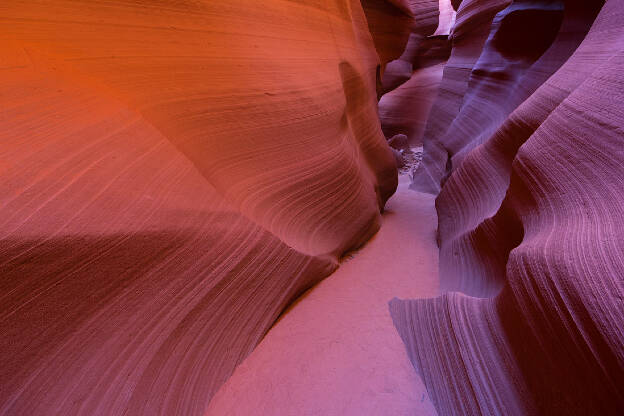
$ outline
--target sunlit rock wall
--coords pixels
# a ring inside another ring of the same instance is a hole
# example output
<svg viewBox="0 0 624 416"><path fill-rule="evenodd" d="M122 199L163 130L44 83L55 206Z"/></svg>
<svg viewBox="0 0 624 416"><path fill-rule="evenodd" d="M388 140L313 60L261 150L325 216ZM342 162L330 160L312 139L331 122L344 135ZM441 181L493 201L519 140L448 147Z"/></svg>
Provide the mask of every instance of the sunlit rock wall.
<svg viewBox="0 0 624 416"><path fill-rule="evenodd" d="M369 27L383 24L400 6L404 24L412 30L420 24L436 27L436 10L420 23L417 3L375 3L378 24L369 20L358 0L289 1L15 1L0 3L0 175L0 280L2 289L0 311L0 414L13 415L176 415L201 415L216 390L256 345L285 307L299 294L337 268L337 257L367 240L379 228L380 210L397 185L396 163L380 129L376 105L379 67L399 55L385 48Z"/></svg>

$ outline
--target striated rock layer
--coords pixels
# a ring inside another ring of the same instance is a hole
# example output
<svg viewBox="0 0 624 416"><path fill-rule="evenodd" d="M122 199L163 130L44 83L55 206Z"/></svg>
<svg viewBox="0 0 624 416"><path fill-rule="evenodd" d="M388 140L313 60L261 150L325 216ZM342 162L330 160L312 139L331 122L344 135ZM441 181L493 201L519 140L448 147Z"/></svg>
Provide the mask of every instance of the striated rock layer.
<svg viewBox="0 0 624 416"><path fill-rule="evenodd" d="M0 414L202 415L213 394L260 340L285 307L302 292L337 268L339 255L365 242L379 228L381 208L397 186L396 163L381 131L376 110L378 67L399 55L381 47L376 32L371 35L370 2L321 0L133 2L123 1L7 1L0 4L0 138L0 286ZM374 3L380 21L400 9L410 32L436 29L437 1Z"/></svg>
<svg viewBox="0 0 624 416"><path fill-rule="evenodd" d="M419 37L425 36L434 32L438 24L439 10L439 0L361 0L371 34L380 57L382 64L398 58L403 52L410 35L415 35Z"/></svg>
<svg viewBox="0 0 624 416"><path fill-rule="evenodd" d="M437 203L440 214L439 234L441 262L440 275L447 290L461 290L469 295L484 296L495 294L500 288L501 269L484 258L471 265L470 259L482 256L482 250L476 246L489 238L475 229L478 223L493 215L498 208L507 188L508 174L506 179L488 172L484 175L483 191L475 198L473 194L470 198L479 201L473 211L466 210L467 201L460 202L467 176L474 179L476 170L470 162L463 166L464 158L483 142L487 148L498 143L493 135L506 135L505 144L499 144L499 152L510 152L508 143L522 141L521 134L515 126L522 123L513 121L541 117L535 124L533 130L547 117L533 109L545 106L539 101L552 101L539 93L531 97L519 111L506 119L508 115L560 67L582 41L597 12L597 7L593 4L568 2L565 15L561 15L563 3L516 2L498 14L492 26L492 32L477 63L473 69L468 89L460 112L454 120L444 138L444 146L451 158L446 161L449 172L459 169L468 169L467 173L451 175L439 195ZM532 25L538 37L524 41L514 38L517 25ZM470 255L462 256L457 254L466 243L475 247ZM506 158L496 156L484 158L499 166ZM560 29L556 35L549 27L554 23ZM548 34L550 42L542 41ZM525 140L531 132L525 131Z"/></svg>
<svg viewBox="0 0 624 416"><path fill-rule="evenodd" d="M511 0L465 0L457 12L456 20L449 37L452 45L450 57L443 70L443 75L424 128L422 143L425 150L423 158L423 162L415 173L412 188L419 191L437 194L440 188L440 183L446 173L447 167L448 153L444 145L443 138L461 109L463 100L473 68L479 57L490 30L491 23L496 13L508 5Z"/></svg>
<svg viewBox="0 0 624 416"><path fill-rule="evenodd" d="M382 415L436 415L422 381L414 371L388 313L387 300L398 293L413 297L435 296L437 292L437 247L435 243L435 209L433 195L415 193L408 189L409 177L403 175L397 192L388 203L384 212L382 228L366 246L345 256L340 268L331 276L307 292L285 313L257 347L218 392L210 404L207 416L242 415L316 415L339 416Z"/></svg>
<svg viewBox="0 0 624 416"><path fill-rule="evenodd" d="M439 139L450 161L436 204L439 219L440 285L449 294L430 300L392 300L389 309L410 356L440 414L622 414L624 410L624 307L623 213L624 119L623 56L624 34L624 1L612 0L601 2L564 1L560 2L515 1L495 16L490 34L473 69L461 106L444 138ZM516 28L529 26L538 32L519 39ZM464 0L457 16L459 22L462 9L471 2Z"/></svg>
<svg viewBox="0 0 624 416"><path fill-rule="evenodd" d="M270 0L264 1L14 0L0 4L0 415L396 414L617 414L624 414L624 174L624 0ZM380 214L397 187L397 165L417 166L421 141L426 152L410 187L430 194L408 192L405 178L385 217ZM369 241L384 221L387 227L362 252L341 256ZM350 260L332 279L306 291L338 268L340 261Z"/></svg>
<svg viewBox="0 0 624 416"><path fill-rule="evenodd" d="M379 103L379 113L383 134L389 139L398 134L405 134L411 146L420 146L422 133L441 79L443 64L448 58L450 50L447 34L448 29L455 15L450 13L450 2L441 0L434 5L441 10L438 28L426 27L426 31L418 26L418 30L410 33L404 49L398 59L389 62L385 68L381 82L383 96Z"/></svg>
<svg viewBox="0 0 624 416"><path fill-rule="evenodd" d="M411 70L408 80L393 90L382 96L379 102L379 114L383 133L388 139L398 134L405 134L411 146L418 146L422 144L422 133L441 80L445 57L446 40L443 35L432 41L428 39L424 44L426 53L433 50L432 57L426 57L425 63L415 66L408 66ZM406 62L401 60L392 61L393 69Z"/></svg>

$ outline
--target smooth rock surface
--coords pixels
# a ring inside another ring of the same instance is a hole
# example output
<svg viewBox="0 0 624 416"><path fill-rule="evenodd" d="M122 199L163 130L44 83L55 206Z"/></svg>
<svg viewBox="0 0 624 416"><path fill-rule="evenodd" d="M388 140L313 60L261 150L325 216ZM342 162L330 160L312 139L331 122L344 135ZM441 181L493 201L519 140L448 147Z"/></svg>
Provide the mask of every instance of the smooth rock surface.
<svg viewBox="0 0 624 416"><path fill-rule="evenodd" d="M2 1L0 37L0 282L0 415L202 415L214 392L253 349L286 306L302 292L336 269L341 254L364 243L379 228L381 208L397 186L396 162L379 127L376 103L376 73L381 63L360 1L174 1ZM435 29L436 12L425 20Z"/></svg>
<svg viewBox="0 0 624 416"><path fill-rule="evenodd" d="M412 188L419 191L437 194L440 190L440 185L450 168L447 164L448 160L448 151L445 146L445 136L461 109L464 101L464 96L467 92L473 68L479 58L490 31L490 27L496 14L510 3L510 0L467 0L462 2L461 6L457 12L455 23L449 36L452 47L451 53L447 63L444 67L441 81L424 128L422 142L425 150L422 163L414 174Z"/></svg>
<svg viewBox="0 0 624 416"><path fill-rule="evenodd" d="M467 142L456 154L451 172L436 201L439 223L441 290L451 292L432 300L392 300L390 310L412 360L440 414L621 414L624 410L624 341L622 309L624 265L620 254L624 248L622 216L624 149L622 54L624 4L617 0L605 3L594 23L592 18L602 5L598 2L565 2L562 28L547 51L525 71L524 82L505 96L513 103L515 93L530 94L531 86L544 82L485 141ZM517 1L514 8L499 15L503 20L527 4ZM505 107L500 98L491 100L491 106ZM543 81L551 70L557 71L549 79Z"/></svg>
<svg viewBox="0 0 624 416"><path fill-rule="evenodd" d="M280 319L250 356L238 368L212 401L207 415L384 415L436 415L421 380L413 370L387 310L387 300L399 294L415 297L429 297L437 295L437 247L435 241L436 220L433 196L410 191L408 176L402 176L402 182L384 212L381 230L361 250L347 254L336 272L302 296Z"/></svg>
<svg viewBox="0 0 624 416"><path fill-rule="evenodd" d="M624 0L221 0L11 0L0 5L0 415L594 415L624 415Z"/></svg>

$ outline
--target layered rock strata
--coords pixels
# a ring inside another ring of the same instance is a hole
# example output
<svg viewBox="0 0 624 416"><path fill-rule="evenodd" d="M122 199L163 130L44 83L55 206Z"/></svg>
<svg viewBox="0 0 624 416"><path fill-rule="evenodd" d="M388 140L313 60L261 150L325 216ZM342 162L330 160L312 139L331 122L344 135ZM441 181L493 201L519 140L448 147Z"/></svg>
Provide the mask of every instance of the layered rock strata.
<svg viewBox="0 0 624 416"><path fill-rule="evenodd" d="M622 217L624 126L621 47L623 40L624 2L613 0L603 2L515 2L498 14L454 124L454 140L445 143L453 159L436 204L439 218L440 280L444 296L427 300L392 301L389 308L410 356L440 414L621 414L624 409L624 342L622 305L624 265L620 254L624 248ZM536 21L535 28L550 21L562 12L560 27L549 45L531 37L523 45L506 48L504 40L516 33L505 28ZM482 64L496 50L500 65ZM507 84L504 93L496 94L498 84ZM468 113L472 102L481 112L474 110Z"/></svg>
<svg viewBox="0 0 624 416"><path fill-rule="evenodd" d="M0 415L400 414L624 414L624 260L624 111L624 0L404 0L136 1L16 0L0 5L0 318ZM381 215L397 185L397 168L422 143L426 153L414 176L409 192L405 174L399 192ZM383 224L385 228L367 247L355 253ZM332 279L316 285L341 265Z"/></svg>
<svg viewBox="0 0 624 416"><path fill-rule="evenodd" d="M465 0L457 12L456 20L449 37L452 47L450 57L443 70L443 75L434 101L427 118L422 140L425 150L423 162L415 173L412 188L419 191L437 194L440 188L440 183L445 176L447 169L448 152L445 146L445 136L461 109L473 68L479 58L490 31L490 27L496 14L510 3L510 0Z"/></svg>
<svg viewBox="0 0 624 416"><path fill-rule="evenodd" d="M378 67L397 56L379 46L360 1L183 1L179 2L75 1L8 1L0 5L0 115L0 173L0 282L3 291L0 306L0 414L202 415L216 390L256 345L286 306L305 290L334 270L342 253L364 243L378 229L384 204L397 186L396 163L380 129L376 108ZM399 7L411 32L421 25L435 28L438 13L425 2L378 2L376 9L383 17ZM420 21L421 3L428 17Z"/></svg>

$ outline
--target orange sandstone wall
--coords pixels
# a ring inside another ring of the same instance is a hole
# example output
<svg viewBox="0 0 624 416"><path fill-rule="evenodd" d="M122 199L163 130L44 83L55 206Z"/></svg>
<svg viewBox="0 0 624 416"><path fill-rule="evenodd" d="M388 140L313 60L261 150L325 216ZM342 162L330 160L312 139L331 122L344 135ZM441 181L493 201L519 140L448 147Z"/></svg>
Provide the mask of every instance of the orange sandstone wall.
<svg viewBox="0 0 624 416"><path fill-rule="evenodd" d="M0 3L0 282L0 414L201 415L215 391L262 337L284 308L301 292L337 268L337 256L367 240L379 227L380 211L397 186L396 164L381 132L376 107L376 69L390 52L376 50L363 7L356 0L110 1L12 1ZM410 25L419 24L406 13Z"/></svg>

